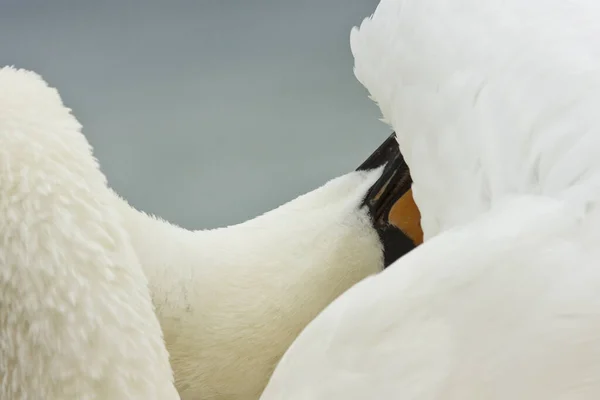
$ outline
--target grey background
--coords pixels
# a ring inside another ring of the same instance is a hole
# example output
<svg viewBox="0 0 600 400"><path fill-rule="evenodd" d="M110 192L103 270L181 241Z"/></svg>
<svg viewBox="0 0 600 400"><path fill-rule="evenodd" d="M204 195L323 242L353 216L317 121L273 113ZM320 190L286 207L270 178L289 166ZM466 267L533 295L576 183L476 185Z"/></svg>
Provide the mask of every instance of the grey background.
<svg viewBox="0 0 600 400"><path fill-rule="evenodd" d="M389 128L379 121L379 112L353 75L349 39L350 28L374 11L377 0L202 0L196 1L0 0L0 65L12 65L35 70L59 90L80 121L112 186L137 207L189 228L208 228L240 222L269 210L358 166L389 134Z"/></svg>

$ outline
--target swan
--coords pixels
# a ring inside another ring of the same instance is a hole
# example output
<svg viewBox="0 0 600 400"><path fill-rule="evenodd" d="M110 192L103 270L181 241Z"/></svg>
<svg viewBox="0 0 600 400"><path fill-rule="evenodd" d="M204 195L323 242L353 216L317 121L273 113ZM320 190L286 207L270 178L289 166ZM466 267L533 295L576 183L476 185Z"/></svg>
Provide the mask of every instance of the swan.
<svg viewBox="0 0 600 400"><path fill-rule="evenodd" d="M600 146L600 3L593 0L382 0L373 15L351 32L351 46L355 61L355 74L379 106L385 120L393 127L413 180L413 198L420 211L424 243L379 274L364 279L336 299L305 328L283 356L260 400L399 399L423 400L494 399L563 399L590 400L600 398Z"/></svg>
<svg viewBox="0 0 600 400"><path fill-rule="evenodd" d="M112 205L113 197L77 121L63 104L58 92L35 73L10 67L0 68L0 398L7 400L43 399L48 400L83 399L149 399L172 400L179 399L158 319L154 312L146 278L118 214Z"/></svg>
<svg viewBox="0 0 600 400"><path fill-rule="evenodd" d="M115 208L120 214L148 280L153 302L162 327L177 387L182 399L258 399L279 359L298 334L325 306L358 281L381 270L420 243L419 215L410 190L410 176L393 134L355 171L334 179L320 187L265 214L240 224L220 229L189 231L135 209L115 193Z"/></svg>
<svg viewBox="0 0 600 400"><path fill-rule="evenodd" d="M422 242L418 211L410 189L410 176L394 135L390 137L354 171L330 181L321 187L250 221L221 229L189 231L137 210L109 188L78 125L53 89L49 89L39 76L5 68L4 83L12 89L5 91L4 122L0 144L6 148L2 161L10 166L2 193L15 184L27 189L31 179L24 173L56 183L51 196L64 195L85 209L68 208L55 211L54 204L35 192L26 193L31 202L61 215L76 237L49 236L42 248L59 258L65 274L90 268L85 262L94 252L109 252L94 268L110 274L117 262L128 265L131 278L121 286L118 279L111 280L109 291L93 299L116 313L123 307L132 312L126 296L143 295L148 291L163 334L177 390L182 399L250 399L259 397L279 359L300 331L331 301L362 278L377 273ZM35 228L60 232L65 229L61 219L48 219L43 227L11 202L0 215L6 220L14 218L19 224L1 230L7 241L1 249L15 252L15 238L25 247ZM65 292L105 286L91 275L84 283L76 276L61 284ZM56 322L57 334L48 337L46 347L56 353L67 344L60 334L70 337L73 333ZM141 314L128 322L141 324L145 315L149 338L161 347L161 330L149 327L154 321L154 315ZM45 254L30 247L21 250L18 271L25 273L31 270L28 259ZM167 382L146 369L167 367L147 357L145 369L140 369L157 387ZM5 308L5 315L25 322L38 321L39 314ZM110 240L96 235L94 224L101 215L103 227L115 230ZM47 109L56 112L56 117L34 101L37 92L54 100ZM40 390L48 390L49 382L57 382L57 393L68 393L62 381L50 374ZM58 130L50 141L54 120L71 122L70 131ZM30 295L33 308L39 302L38 293L26 286L19 296ZM129 348L132 358L141 357L143 341L140 335L140 345ZM114 260L110 257L115 246L130 258ZM103 322L103 334L113 333L110 318ZM23 386L31 393L38 393L17 379L12 388ZM30 154L20 150L27 142L37 152ZM35 91L18 94L30 87L29 79L36 82ZM86 354L75 341L70 351ZM7 275L5 283L10 288L18 282ZM123 332L123 343L111 343L119 348L129 345ZM91 248L76 249L84 238ZM24 114L18 118L11 115L13 108ZM114 358L113 363L121 363L123 372L128 364ZM96 317L89 311L86 318L103 318L102 312ZM8 327L5 334L15 336L14 329ZM7 352L17 348L8 340ZM27 336L27 344L35 347L33 338ZM49 162L53 168L46 167L38 158ZM63 374L58 366L53 373ZM15 236L16 228L25 230Z"/></svg>

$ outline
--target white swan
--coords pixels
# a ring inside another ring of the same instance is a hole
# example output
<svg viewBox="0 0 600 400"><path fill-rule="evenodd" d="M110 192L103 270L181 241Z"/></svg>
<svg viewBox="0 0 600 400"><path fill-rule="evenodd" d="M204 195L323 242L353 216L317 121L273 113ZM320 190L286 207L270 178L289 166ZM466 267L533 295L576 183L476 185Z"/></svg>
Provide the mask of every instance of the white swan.
<svg viewBox="0 0 600 400"><path fill-rule="evenodd" d="M128 318L127 324L141 324L145 315L149 337L160 347L160 330L150 329L155 317L132 308L137 296L145 295L147 282L164 335L179 394L184 400L201 398L248 399L259 397L281 355L306 324L343 291L370 274L377 273L421 242L418 213L410 189L410 177L393 135L356 170L262 216L236 226L208 231L188 231L135 210L108 189L77 123L54 92L33 74L5 68L2 72L5 85L0 145L6 149L1 161L9 165L2 176L8 181L0 186L3 196L12 185L28 189L33 178L57 183L53 187L39 186L49 198L64 197L83 208L54 203L35 191L24 191L25 199L43 211L33 216L40 219L44 212L60 214L42 226L11 202L0 212L0 217L15 224L0 229L7 241L1 246L8 260L6 287L32 279L28 274L35 266L28 263L33 257L46 257L44 250L56 255L62 263L54 268L65 274L89 271L106 271L111 287L94 281L95 274L62 282L63 293L87 289L86 295L93 295L95 286L108 292L94 295L94 299L120 317L137 310L139 319ZM68 345L61 336L82 329L83 340L91 340L75 319L72 326L62 326L58 319L44 344L49 353ZM144 356L141 331L139 346L128 347L131 358L145 360L145 368L140 368L157 387L168 382L157 378L156 371L166 367L157 360L152 374L151 354ZM121 324L114 326L100 307L98 316L88 309L85 318L104 320L98 334L111 335L113 330L122 332L113 346L130 346ZM18 317L24 323L43 323L32 310L16 310L4 308L6 318ZM10 324L3 332L11 337L5 351L17 351L11 340L22 338L27 346L38 346L33 337L17 333ZM39 390L69 393L64 382L49 373ZM62 238L58 233L44 238L42 250L32 247L39 229L60 233L68 227L73 237ZM28 285L23 285L21 296L29 297L33 308L45 299ZM95 352L74 341L69 351L82 354L79 362ZM129 267L130 282L110 277L112 269ZM107 353L105 359L121 365L114 373L125 371L130 364ZM71 359L66 355L57 359L54 374L65 374L61 367ZM20 250L18 263L9 252L16 250L15 240L26 248ZM38 394L21 379L12 384ZM88 264L84 261L94 256L97 251L100 264ZM115 237L104 238L95 230L103 228ZM54 128L64 120L70 123L70 130ZM14 268L25 276L11 280ZM50 107L35 101L49 97ZM116 248L129 258L117 259ZM32 154L20 148L28 144ZM11 301L17 294L8 291ZM77 249L81 241L88 246ZM139 272L140 262L146 277Z"/></svg>
<svg viewBox="0 0 600 400"><path fill-rule="evenodd" d="M566 399L589 400L600 398L600 81L600 3L594 0L382 0L374 14L350 35L357 76L378 103L386 120L393 126L413 177L414 198L421 212L425 243L378 275L366 279L342 295L308 325L281 360L261 398L265 400L394 399L428 400L489 399Z"/></svg>
<svg viewBox="0 0 600 400"><path fill-rule="evenodd" d="M419 216L410 191L410 181L395 138L391 136L357 171L347 174L264 215L239 225L208 231L189 231L137 211L118 198L116 203L148 279L154 304L164 332L178 391L183 399L258 399L277 362L300 331L327 305L341 293L366 276L376 273L420 242ZM397 215L393 219L402 231L388 224L390 211Z"/></svg>
<svg viewBox="0 0 600 400"><path fill-rule="evenodd" d="M153 311L147 282L118 215L112 206L112 196L76 120L62 102L57 92L34 73L8 67L0 69L0 398L4 400L42 399L47 400L83 399L123 400L178 399L159 323Z"/></svg>

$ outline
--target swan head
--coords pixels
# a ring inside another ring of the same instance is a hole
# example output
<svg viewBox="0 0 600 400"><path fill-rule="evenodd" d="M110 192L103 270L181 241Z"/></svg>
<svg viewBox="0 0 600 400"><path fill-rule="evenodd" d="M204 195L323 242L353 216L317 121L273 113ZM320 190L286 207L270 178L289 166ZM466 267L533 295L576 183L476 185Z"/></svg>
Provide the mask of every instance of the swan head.
<svg viewBox="0 0 600 400"><path fill-rule="evenodd" d="M395 132L357 168L357 172L383 168L381 176L369 190L362 202L362 206L367 207L374 227L378 234L384 250L384 267L388 266L415 247L423 242L423 234L420 223L420 212L413 199L411 187L412 181L408 167L400 150Z"/></svg>

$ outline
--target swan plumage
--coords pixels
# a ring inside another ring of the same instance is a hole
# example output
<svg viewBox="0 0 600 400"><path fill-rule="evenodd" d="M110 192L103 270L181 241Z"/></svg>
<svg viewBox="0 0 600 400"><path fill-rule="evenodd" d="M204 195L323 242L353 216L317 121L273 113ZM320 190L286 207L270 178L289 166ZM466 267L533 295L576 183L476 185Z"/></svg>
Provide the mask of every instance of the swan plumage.
<svg viewBox="0 0 600 400"><path fill-rule="evenodd" d="M395 130L413 179L413 195L422 215L421 224L426 239L448 228L468 221L490 208L496 200L508 194L533 193L562 198L575 191L572 187L578 180L588 188L595 188L589 182L600 163L597 155L600 100L597 95L600 84L600 57L596 39L600 34L600 26L594 20L600 13L600 5L592 0L490 1L479 3L474 0L442 1L382 0L373 15L351 32L351 46L355 59L355 74L379 106L385 119Z"/></svg>
<svg viewBox="0 0 600 400"><path fill-rule="evenodd" d="M63 103L57 91L46 84L41 77L33 72L6 67L0 71L0 398L7 400L43 399L48 400L81 399L106 399L173 400L179 398L174 386L172 373L160 326L153 309L146 279L119 215L112 205L112 195L77 121Z"/></svg>

